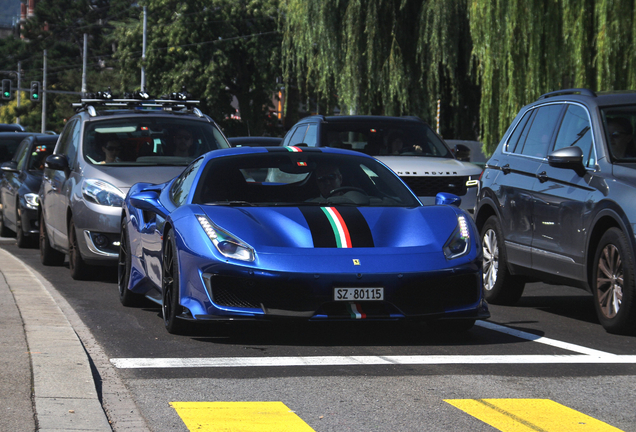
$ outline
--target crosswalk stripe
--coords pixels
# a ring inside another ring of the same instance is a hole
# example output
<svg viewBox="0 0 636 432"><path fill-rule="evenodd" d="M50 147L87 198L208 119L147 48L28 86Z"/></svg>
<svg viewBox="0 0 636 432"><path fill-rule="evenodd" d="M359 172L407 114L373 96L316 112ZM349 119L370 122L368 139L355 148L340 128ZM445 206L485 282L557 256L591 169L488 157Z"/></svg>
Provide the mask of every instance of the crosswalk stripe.
<svg viewBox="0 0 636 432"><path fill-rule="evenodd" d="M446 402L503 432L621 432L620 430L594 418L548 399L447 399Z"/></svg>
<svg viewBox="0 0 636 432"><path fill-rule="evenodd" d="M170 404L176 411L190 431L209 432L313 432L315 431L284 404L280 402L171 402Z"/></svg>

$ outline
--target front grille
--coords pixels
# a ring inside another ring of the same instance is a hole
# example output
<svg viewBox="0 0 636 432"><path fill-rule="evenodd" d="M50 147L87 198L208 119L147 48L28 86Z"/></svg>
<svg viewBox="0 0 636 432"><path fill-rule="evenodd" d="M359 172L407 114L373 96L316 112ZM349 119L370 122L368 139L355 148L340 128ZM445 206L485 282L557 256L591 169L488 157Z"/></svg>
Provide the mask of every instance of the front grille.
<svg viewBox="0 0 636 432"><path fill-rule="evenodd" d="M466 195L466 183L469 178L466 176L427 176L423 177L407 176L400 177L417 196L428 196L432 197L441 192L448 192L460 196Z"/></svg>

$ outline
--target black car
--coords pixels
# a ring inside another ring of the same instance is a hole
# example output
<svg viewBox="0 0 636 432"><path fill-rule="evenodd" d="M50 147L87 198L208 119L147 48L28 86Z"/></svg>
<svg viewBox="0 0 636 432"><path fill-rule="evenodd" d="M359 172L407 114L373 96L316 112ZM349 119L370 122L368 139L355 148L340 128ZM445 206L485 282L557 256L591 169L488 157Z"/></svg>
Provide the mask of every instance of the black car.
<svg viewBox="0 0 636 432"><path fill-rule="evenodd" d="M0 163L6 162L12 159L17 149L19 144L26 138L30 136L37 135L46 135L44 134L28 132L8 132L0 132Z"/></svg>
<svg viewBox="0 0 636 432"><path fill-rule="evenodd" d="M633 136L636 123L636 92L596 93L586 89L569 89L544 94L537 101L522 108L486 165L481 181L481 188L475 218L482 237L484 256L484 284L486 300L494 304L513 304L521 297L526 282L535 281L579 287L592 293L599 320L606 330L613 333L636 333L636 198L636 144Z"/></svg>
<svg viewBox="0 0 636 432"><path fill-rule="evenodd" d="M227 139L229 143L232 147L250 147L273 146L278 146L282 143L282 138L277 137L255 136L245 136L241 137L228 137Z"/></svg>
<svg viewBox="0 0 636 432"><path fill-rule="evenodd" d="M316 115L301 119L288 131L281 145L286 146L331 147L354 150L373 156L398 174L403 181L418 197L424 205L434 205L437 193L444 192L453 193L461 198L460 206L471 214L474 212L479 181L482 168L459 159L457 152L462 153L462 158L471 156L465 154L469 147L461 145L451 149L441 137L427 124L417 117L408 116L402 117L350 115L327 116Z"/></svg>
<svg viewBox="0 0 636 432"><path fill-rule="evenodd" d="M33 135L24 139L20 144L12 160L2 164L1 168L4 175L0 183L0 198L2 203L0 215L0 236L6 237L14 232L17 236L18 247L24 247L34 244L39 233L38 214L39 199L38 193L42 180L45 158L53 152L58 136L52 135Z"/></svg>

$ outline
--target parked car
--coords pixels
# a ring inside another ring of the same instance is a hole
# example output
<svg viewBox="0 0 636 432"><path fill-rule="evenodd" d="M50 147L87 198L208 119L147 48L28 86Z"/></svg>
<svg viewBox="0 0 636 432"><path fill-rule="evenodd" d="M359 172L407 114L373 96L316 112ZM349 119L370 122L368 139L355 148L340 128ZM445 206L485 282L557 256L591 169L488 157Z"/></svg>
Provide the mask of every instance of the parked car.
<svg viewBox="0 0 636 432"><path fill-rule="evenodd" d="M271 146L277 146L281 144L283 138L276 137L254 136L245 136L243 137L228 137L228 141L232 147L243 147L248 146L248 147Z"/></svg>
<svg viewBox="0 0 636 432"><path fill-rule="evenodd" d="M17 239L18 247L26 247L32 244L37 244L36 240L39 233L39 221L38 214L39 202L38 193L42 180L45 158L52 153L58 137L53 135L33 135L24 139L19 146L17 151L11 161L4 162L1 166L3 177L0 181L0 200L3 204L0 209L0 236L5 237L15 232Z"/></svg>
<svg viewBox="0 0 636 432"><path fill-rule="evenodd" d="M180 174L191 161L200 155L214 149L230 147L225 138L213 119L200 112L194 101L177 98L171 100L123 99L100 99L84 100L75 106L79 112L68 121L61 134L53 155L48 157L40 191L40 260L46 265L61 264L68 253L71 276L75 279L84 279L91 275L92 265L116 265L118 256L123 199L131 185L140 181L164 182Z"/></svg>
<svg viewBox="0 0 636 432"><path fill-rule="evenodd" d="M443 330L466 331L478 320L490 316L482 297L481 254L476 228L469 214L455 206L460 198L448 193L438 194L438 206L423 206L394 173L372 157L347 150L325 148L295 149L288 147L244 148L213 151L195 160L179 177L163 184L138 183L130 189L125 199L120 246L119 300L126 306L138 305L144 296L162 305L165 328L172 333L181 333L190 321L293 319L319 321L364 320L421 320ZM277 178L277 182L254 182L252 172L265 170ZM325 188L337 176L338 188Z"/></svg>
<svg viewBox="0 0 636 432"><path fill-rule="evenodd" d="M30 136L37 135L45 135L41 134L29 132L23 132L9 131L7 132L0 132L0 163L8 161L12 159L17 149L19 144L26 138Z"/></svg>
<svg viewBox="0 0 636 432"><path fill-rule="evenodd" d="M636 149L633 133L636 122L636 93L595 93L586 89L566 89L542 95L538 100L522 108L486 165L475 219L481 233L484 252L484 287L487 300L497 304L513 304L521 297L526 281L536 281L580 287L592 293L599 321L607 331L614 333L632 333L636 331L636 232Z"/></svg>
<svg viewBox="0 0 636 432"><path fill-rule="evenodd" d="M286 146L333 147L359 151L377 158L397 173L425 205L431 205L435 203L436 194L440 192L453 193L461 198L461 207L472 214L475 207L480 175L483 170L476 165L458 160L443 139L428 125L418 117L360 116L326 116L319 115L303 118L288 131L281 145Z"/></svg>
<svg viewBox="0 0 636 432"><path fill-rule="evenodd" d="M22 125L18 124L10 124L0 123L0 132L25 132L26 130Z"/></svg>

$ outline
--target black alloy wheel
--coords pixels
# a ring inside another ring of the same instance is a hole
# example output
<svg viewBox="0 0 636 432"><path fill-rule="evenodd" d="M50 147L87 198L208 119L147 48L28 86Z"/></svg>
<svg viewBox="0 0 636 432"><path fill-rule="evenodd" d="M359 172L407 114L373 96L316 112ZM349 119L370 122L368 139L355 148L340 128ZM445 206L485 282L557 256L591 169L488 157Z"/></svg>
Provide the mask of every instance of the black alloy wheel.
<svg viewBox="0 0 636 432"><path fill-rule="evenodd" d="M130 279L131 265L131 261L130 248L125 221L122 220L120 245L118 261L118 279L119 299L122 305L128 307L134 307L138 306L142 303L144 296L133 292L128 289Z"/></svg>
<svg viewBox="0 0 636 432"><path fill-rule="evenodd" d="M182 334L186 331L188 323L178 318L182 311L182 308L179 303L179 271L176 253L176 243L174 239L174 231L170 229L165 240L162 268L162 312L164 324L167 331L172 334Z"/></svg>
<svg viewBox="0 0 636 432"><path fill-rule="evenodd" d="M20 248L24 248L31 247L34 243L32 237L24 232L21 218L22 216L21 209L18 202L16 205L16 234L17 246Z"/></svg>
<svg viewBox="0 0 636 432"><path fill-rule="evenodd" d="M510 274L507 264L507 259L502 228L496 216L491 216L482 227L481 231L483 255L483 275L484 297L489 303L503 305L511 305L516 303L522 295L525 285L525 281L523 278Z"/></svg>
<svg viewBox="0 0 636 432"><path fill-rule="evenodd" d="M596 251L593 270L593 292L596 311L600 322L608 332L619 334L636 334L636 291L634 258L631 254L628 241L623 232L617 228L610 228L602 237Z"/></svg>
<svg viewBox="0 0 636 432"><path fill-rule="evenodd" d="M78 244L76 229L73 218L71 218L68 225L69 257L69 266L71 277L75 280L88 280L92 272L92 266L86 264L81 255Z"/></svg>
<svg viewBox="0 0 636 432"><path fill-rule="evenodd" d="M50 266L58 266L63 264L65 259L65 254L53 248L50 243L46 229L46 226L44 218L44 213L40 213L40 231L39 238L40 260L43 265Z"/></svg>

